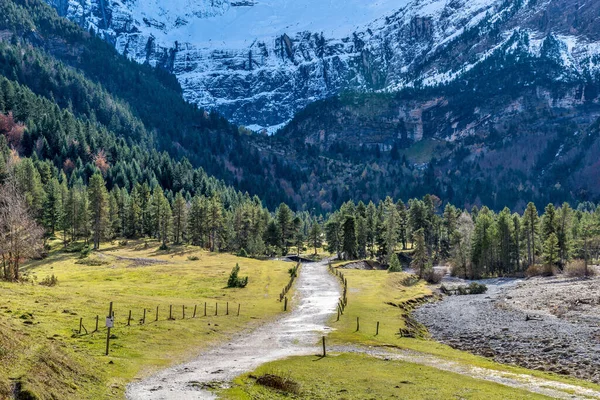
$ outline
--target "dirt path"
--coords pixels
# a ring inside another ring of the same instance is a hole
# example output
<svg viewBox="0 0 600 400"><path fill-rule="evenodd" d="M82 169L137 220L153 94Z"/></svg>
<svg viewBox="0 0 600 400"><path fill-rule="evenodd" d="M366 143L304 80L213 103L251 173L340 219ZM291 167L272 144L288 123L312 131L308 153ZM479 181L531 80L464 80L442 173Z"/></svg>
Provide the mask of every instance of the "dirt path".
<svg viewBox="0 0 600 400"><path fill-rule="evenodd" d="M293 311L270 323L264 325L251 332L241 334L229 342L201 354L194 361L165 370L140 382L132 383L125 392L128 399L210 399L216 398L208 389L226 384L240 374L251 371L262 364L291 356L315 354L319 351L317 344L319 337L331 329L325 325L330 316L335 312L340 292L339 284L328 272L325 262L304 264L295 285L296 290Z"/></svg>

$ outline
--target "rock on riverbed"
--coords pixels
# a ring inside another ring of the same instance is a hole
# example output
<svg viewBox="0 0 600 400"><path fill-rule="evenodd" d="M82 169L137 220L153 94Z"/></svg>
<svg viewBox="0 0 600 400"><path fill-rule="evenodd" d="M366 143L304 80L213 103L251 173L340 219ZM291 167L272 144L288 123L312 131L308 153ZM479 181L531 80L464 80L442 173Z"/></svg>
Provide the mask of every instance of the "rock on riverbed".
<svg viewBox="0 0 600 400"><path fill-rule="evenodd" d="M479 295L445 297L442 301L425 305L414 311L414 317L426 326L434 339L456 348L494 359L499 362L568 375L600 383L600 279L586 280L561 277L535 278L527 280L501 279L482 281L488 285L488 293Z"/></svg>

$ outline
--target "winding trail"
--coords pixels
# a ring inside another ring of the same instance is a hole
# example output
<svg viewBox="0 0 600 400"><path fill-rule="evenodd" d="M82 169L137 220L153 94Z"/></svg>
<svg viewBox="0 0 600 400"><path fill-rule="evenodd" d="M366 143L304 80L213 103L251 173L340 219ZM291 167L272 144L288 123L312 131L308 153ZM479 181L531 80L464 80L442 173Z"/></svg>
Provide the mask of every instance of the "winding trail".
<svg viewBox="0 0 600 400"><path fill-rule="evenodd" d="M212 399L216 396L207 389L229 382L239 375L253 370L262 364L291 356L317 354L319 350L318 343L320 336L331 329L326 324L331 315L336 312L337 302L340 295L340 287L335 278L328 272L326 262L303 264L298 278L295 283L295 295L293 301L295 306L291 312L250 332L241 333L229 342L209 350L202 354L194 361L167 369L139 382L132 383L127 389L126 396L130 400L187 399Z"/></svg>
<svg viewBox="0 0 600 400"><path fill-rule="evenodd" d="M217 397L209 389L228 385L235 377L252 370L265 363L293 356L319 354L318 338L332 329L325 324L336 311L337 302L340 295L340 288L336 278L328 273L326 262L303 264L299 277L296 281L295 306L293 310L273 321L248 332L242 332L227 343L222 344L199 355L194 361L167 369L141 381L130 384L125 395L130 400L213 399ZM532 376L472 366L432 355L409 350L386 347L371 347L351 345L339 345L329 348L331 352L363 354L378 358L414 363L473 378L489 381L558 399L600 399L600 391Z"/></svg>

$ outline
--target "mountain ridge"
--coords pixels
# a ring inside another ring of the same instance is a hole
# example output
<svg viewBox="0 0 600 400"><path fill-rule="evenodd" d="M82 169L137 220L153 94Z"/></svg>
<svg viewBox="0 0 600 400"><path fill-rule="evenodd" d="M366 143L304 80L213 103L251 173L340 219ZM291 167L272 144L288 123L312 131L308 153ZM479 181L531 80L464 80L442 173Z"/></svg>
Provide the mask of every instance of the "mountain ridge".
<svg viewBox="0 0 600 400"><path fill-rule="evenodd" d="M417 0L402 2L399 7L381 6L381 14L345 35L333 36L322 26L316 26L313 30L295 30L295 20L290 20L286 30L272 30L278 34L271 36L248 32L241 44L237 38L227 42L227 32L231 28L215 25L221 20L226 21L233 8L228 1L217 2L214 9L178 27L169 7L162 7L165 21L150 22L143 12L157 17L162 13L135 1L115 1L108 7L110 24L104 29L98 25L107 11L101 0L73 0L66 7L63 0L48 0L61 14L98 33L114 44L118 51L137 61L163 66L178 77L187 100L207 108L216 110L235 123L246 125L255 130L268 126L272 133L310 102L336 95L345 90L383 90L394 91L407 87L431 86L457 79L466 71L511 38L514 29L529 32L530 38L529 51L533 54L540 51L546 38L553 34L560 48L565 74L597 73L600 51L597 24L593 17L599 8L591 1L576 2L580 7L573 11L574 1L552 0L541 1L463 0ZM200 21L217 27L200 30L197 37L187 37L179 32ZM242 8L251 9L262 7L262 2L252 2ZM210 40L225 35L224 41L217 43ZM197 1L190 4L202 8L205 2ZM344 12L354 13L351 3ZM172 6L176 12L180 1ZM238 38L239 32L229 36ZM313 4L306 0L301 4Z"/></svg>

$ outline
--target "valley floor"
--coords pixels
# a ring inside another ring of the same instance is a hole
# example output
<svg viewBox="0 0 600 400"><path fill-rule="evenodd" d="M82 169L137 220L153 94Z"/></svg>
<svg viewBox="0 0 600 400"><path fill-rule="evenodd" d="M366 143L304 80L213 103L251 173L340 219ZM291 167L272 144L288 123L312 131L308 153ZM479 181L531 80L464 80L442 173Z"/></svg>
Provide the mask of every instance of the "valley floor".
<svg viewBox="0 0 600 400"><path fill-rule="evenodd" d="M419 321L427 326L433 338L453 347L491 358L498 362L522 366L530 369L554 372L600 383L600 313L598 306L600 299L600 279L586 279L562 277L537 278L525 280L504 279L484 280L488 287L488 293L481 295L447 297L442 301L428 304L418 309L414 314Z"/></svg>

